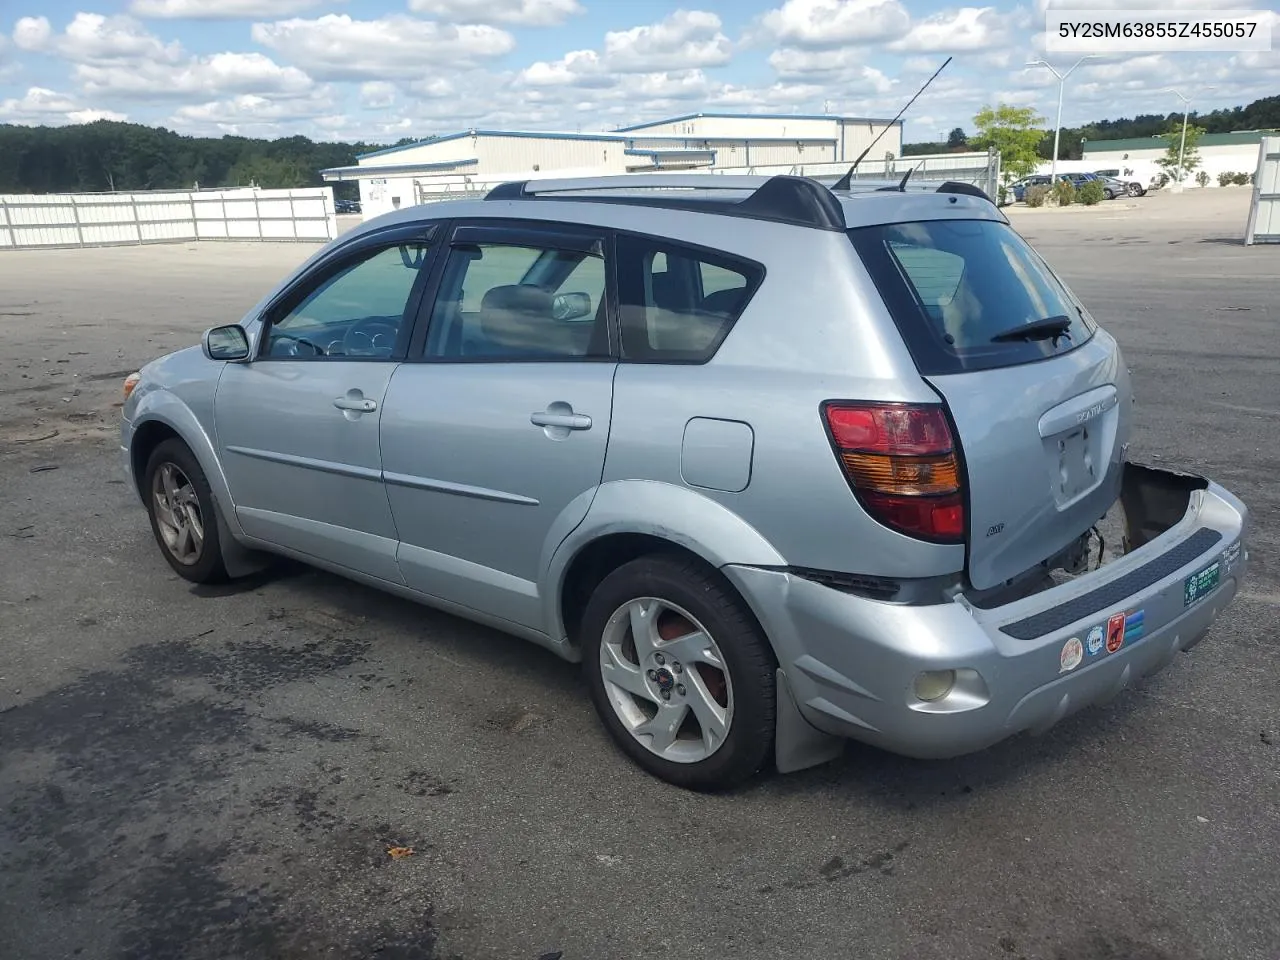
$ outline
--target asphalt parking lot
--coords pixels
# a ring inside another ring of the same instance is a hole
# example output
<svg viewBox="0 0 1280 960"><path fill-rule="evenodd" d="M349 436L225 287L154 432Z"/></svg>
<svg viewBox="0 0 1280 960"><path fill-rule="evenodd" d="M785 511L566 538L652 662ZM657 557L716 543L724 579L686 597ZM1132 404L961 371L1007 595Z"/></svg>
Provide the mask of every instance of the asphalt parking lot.
<svg viewBox="0 0 1280 960"><path fill-rule="evenodd" d="M456 958L817 957L1069 960L1278 960L1280 952L1280 674L1276 636L1280 618L1280 314L1275 301L1280 248L1240 246L1249 191L1225 189L1075 211L1013 210L1012 218L1123 343L1139 400L1134 455L1207 473L1243 497L1254 513L1251 579L1207 641L1110 707L1083 712L1040 738L1020 738L966 759L922 764L852 745L836 763L722 796L688 795L646 777L609 746L572 666L517 640L296 565L227 589L194 588L170 573L116 464L119 381L147 359L195 341L206 326L235 320L311 246L220 244L0 254L0 816L0 958L62 958Z"/></svg>

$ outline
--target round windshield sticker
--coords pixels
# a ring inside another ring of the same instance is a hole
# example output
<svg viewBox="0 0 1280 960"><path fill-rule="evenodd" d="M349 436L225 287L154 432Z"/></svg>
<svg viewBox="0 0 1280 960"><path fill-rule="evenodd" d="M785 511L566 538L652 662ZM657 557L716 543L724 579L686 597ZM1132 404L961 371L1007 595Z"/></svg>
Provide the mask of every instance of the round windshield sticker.
<svg viewBox="0 0 1280 960"><path fill-rule="evenodd" d="M1101 652L1104 646L1105 640L1105 633L1104 629L1100 624L1092 628L1089 632L1086 639L1086 648L1089 656L1095 656Z"/></svg>
<svg viewBox="0 0 1280 960"><path fill-rule="evenodd" d="M1077 668L1083 659L1084 651L1083 644L1079 638L1072 638L1065 643L1060 654L1060 672L1068 672Z"/></svg>

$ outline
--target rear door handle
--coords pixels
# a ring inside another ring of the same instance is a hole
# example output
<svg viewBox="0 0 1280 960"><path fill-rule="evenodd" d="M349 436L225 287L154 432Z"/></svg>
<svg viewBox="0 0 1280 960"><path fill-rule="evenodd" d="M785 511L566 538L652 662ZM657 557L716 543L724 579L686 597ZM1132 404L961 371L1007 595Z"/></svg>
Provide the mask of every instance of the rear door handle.
<svg viewBox="0 0 1280 960"><path fill-rule="evenodd" d="M333 399L333 406L343 411L373 412L377 410L378 405L375 400L364 398L352 398L343 396Z"/></svg>
<svg viewBox="0 0 1280 960"><path fill-rule="evenodd" d="M563 414L543 412L536 412L529 417L532 424L543 427L558 427L573 430L586 430L591 428L593 422L589 416L581 414Z"/></svg>

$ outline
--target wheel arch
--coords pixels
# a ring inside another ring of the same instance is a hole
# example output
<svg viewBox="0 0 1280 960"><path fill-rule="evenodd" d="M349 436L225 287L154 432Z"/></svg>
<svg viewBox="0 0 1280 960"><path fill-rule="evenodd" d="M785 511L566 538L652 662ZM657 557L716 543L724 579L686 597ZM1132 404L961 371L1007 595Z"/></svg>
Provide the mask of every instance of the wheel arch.
<svg viewBox="0 0 1280 960"><path fill-rule="evenodd" d="M139 497L145 503L145 470L150 457L159 445L169 439L177 439L185 445L200 466L210 487L220 534L219 540L224 564L232 577L241 576L262 569L267 559L243 545L240 539L243 535L229 488L212 440L194 412L177 397L165 390L155 390L144 396L135 412L128 447L132 477Z"/></svg>
<svg viewBox="0 0 1280 960"><path fill-rule="evenodd" d="M577 624L591 590L611 571L645 553L665 552L696 559L715 571L730 563L776 566L785 563L779 553L758 531L724 505L697 490L654 481L611 481L599 487L582 522L558 544L544 577L545 617L551 635L566 642L567 649L578 650ZM756 617L749 598L741 597L747 609Z"/></svg>

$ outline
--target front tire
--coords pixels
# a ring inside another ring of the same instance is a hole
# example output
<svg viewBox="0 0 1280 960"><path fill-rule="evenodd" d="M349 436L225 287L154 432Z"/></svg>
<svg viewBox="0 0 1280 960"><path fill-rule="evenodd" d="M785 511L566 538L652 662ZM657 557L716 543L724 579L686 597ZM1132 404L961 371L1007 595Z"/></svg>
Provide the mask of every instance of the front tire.
<svg viewBox="0 0 1280 960"><path fill-rule="evenodd" d="M154 536L164 558L178 575L193 583L208 584L225 582L229 578L222 557L216 509L205 473L188 447L179 439L169 439L159 444L149 457L144 475L147 508Z"/></svg>
<svg viewBox="0 0 1280 960"><path fill-rule="evenodd" d="M592 594L583 616L581 633L585 676L596 711L617 746L646 771L677 786L699 790L725 789L746 781L763 767L773 751L776 698L776 662L771 647L744 603L722 576L694 559L657 554L630 561L607 576Z"/></svg>

